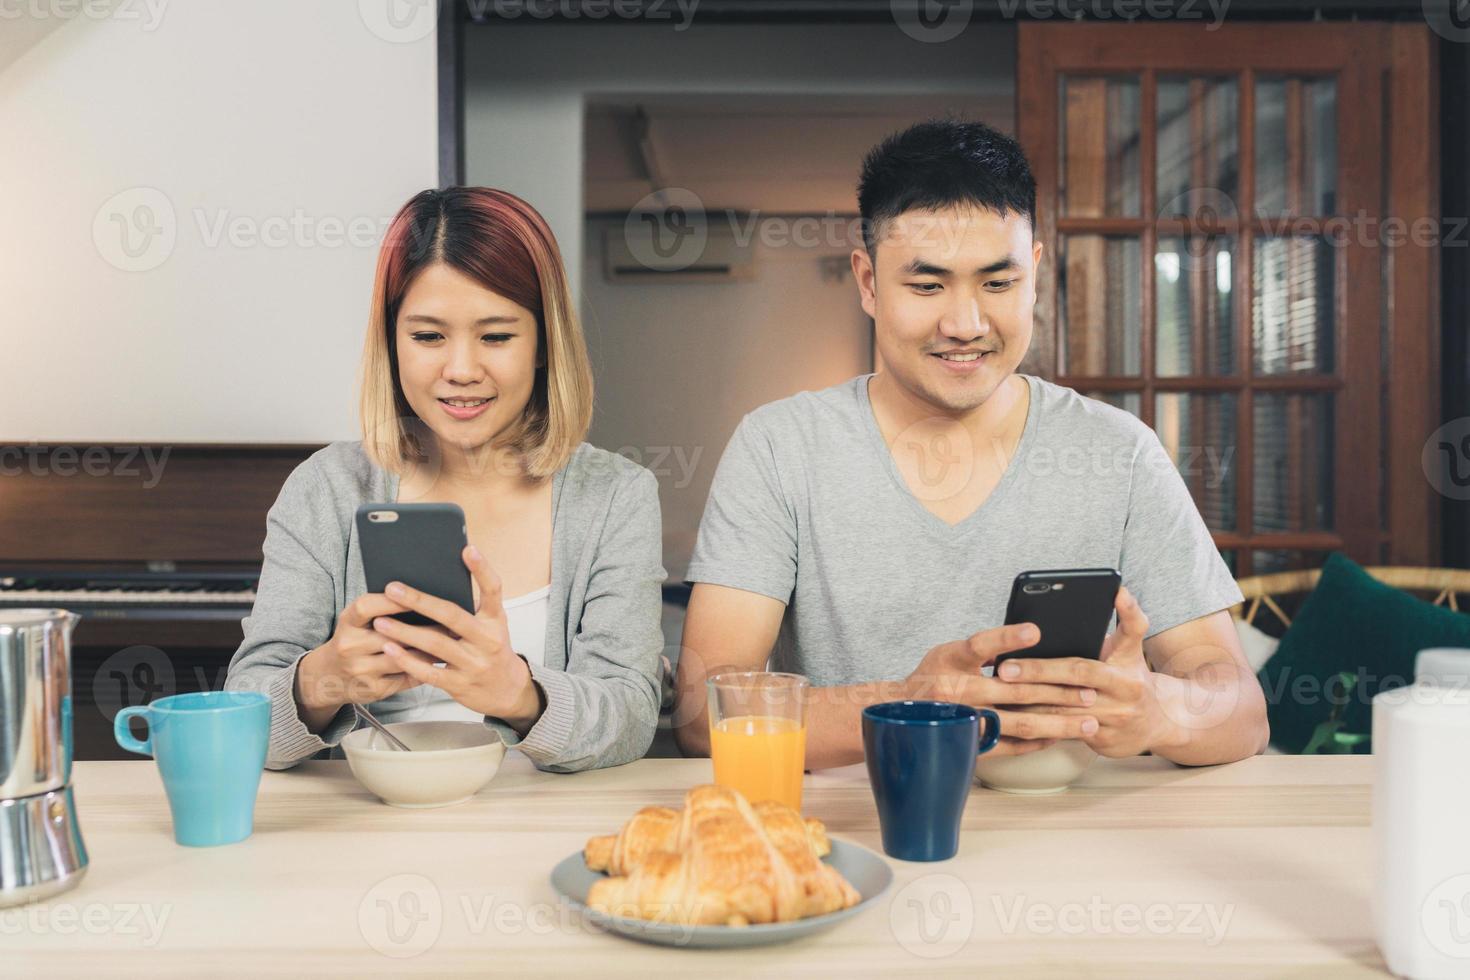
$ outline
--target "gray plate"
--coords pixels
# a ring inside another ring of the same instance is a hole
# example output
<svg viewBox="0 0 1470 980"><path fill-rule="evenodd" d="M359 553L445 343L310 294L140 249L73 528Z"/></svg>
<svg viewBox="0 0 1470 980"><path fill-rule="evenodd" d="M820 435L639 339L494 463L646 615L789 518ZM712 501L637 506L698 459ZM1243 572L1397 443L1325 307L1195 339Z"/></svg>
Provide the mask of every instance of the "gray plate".
<svg viewBox="0 0 1470 980"><path fill-rule="evenodd" d="M824 930L858 914L873 904L893 884L893 871L882 858L863 847L832 838L832 852L824 861L838 870L859 892L861 899L858 904L840 911L790 922L744 926L687 926L605 914L587 908L585 904L591 885L605 875L588 870L580 852L569 856L557 865L550 876L553 887L579 911L585 920L610 931L637 940L661 945L696 948L725 948L757 946L784 942Z"/></svg>

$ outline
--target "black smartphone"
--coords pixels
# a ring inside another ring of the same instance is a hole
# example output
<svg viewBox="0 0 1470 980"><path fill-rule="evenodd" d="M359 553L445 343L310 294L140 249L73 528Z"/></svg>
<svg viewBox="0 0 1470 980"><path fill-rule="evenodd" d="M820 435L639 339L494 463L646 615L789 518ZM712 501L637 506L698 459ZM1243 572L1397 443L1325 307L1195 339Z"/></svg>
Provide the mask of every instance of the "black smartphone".
<svg viewBox="0 0 1470 980"><path fill-rule="evenodd" d="M1004 624L1033 623L1040 629L1041 637L1038 643L1026 649L1000 655L995 662L997 666L1009 659L1080 657L1098 659L1113 611L1122 576L1117 570L1105 568L1022 572L1014 579Z"/></svg>
<svg viewBox="0 0 1470 980"><path fill-rule="evenodd" d="M368 593L383 593L388 583L398 581L423 592L455 603L469 612L474 613L473 592L469 570L464 563L462 553L467 544L465 519L461 507L450 503L366 504L358 506L355 519ZM397 620L413 625L438 625L434 621L413 610L393 615Z"/></svg>

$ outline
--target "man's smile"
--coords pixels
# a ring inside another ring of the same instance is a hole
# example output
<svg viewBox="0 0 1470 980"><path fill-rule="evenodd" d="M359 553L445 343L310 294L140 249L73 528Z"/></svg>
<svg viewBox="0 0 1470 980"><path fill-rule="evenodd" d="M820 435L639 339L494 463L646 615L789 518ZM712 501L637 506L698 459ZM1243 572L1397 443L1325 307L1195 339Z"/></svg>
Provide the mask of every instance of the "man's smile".
<svg viewBox="0 0 1470 980"><path fill-rule="evenodd" d="M930 356L941 362L947 371L958 374L968 374L977 370L997 353L993 350L964 348L960 349L930 353Z"/></svg>

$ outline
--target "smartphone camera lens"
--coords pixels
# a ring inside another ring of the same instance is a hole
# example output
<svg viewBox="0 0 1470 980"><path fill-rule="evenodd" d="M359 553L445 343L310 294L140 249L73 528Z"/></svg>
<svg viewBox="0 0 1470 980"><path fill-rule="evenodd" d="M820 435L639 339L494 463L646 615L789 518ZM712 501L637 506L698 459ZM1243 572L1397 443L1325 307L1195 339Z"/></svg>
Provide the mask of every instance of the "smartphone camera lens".
<svg viewBox="0 0 1470 980"><path fill-rule="evenodd" d="M1047 583L1034 582L1025 584L1022 588L1022 591L1028 594L1039 594L1051 590L1051 585Z"/></svg>

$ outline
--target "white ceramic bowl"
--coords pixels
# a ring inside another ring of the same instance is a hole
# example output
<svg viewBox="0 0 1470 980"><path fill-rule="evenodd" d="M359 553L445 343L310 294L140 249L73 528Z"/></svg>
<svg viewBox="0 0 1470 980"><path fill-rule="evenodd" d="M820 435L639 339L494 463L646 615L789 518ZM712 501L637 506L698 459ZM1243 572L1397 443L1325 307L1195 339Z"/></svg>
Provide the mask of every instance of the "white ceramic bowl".
<svg viewBox="0 0 1470 980"><path fill-rule="evenodd" d="M1011 793L1029 795L1044 795L1063 791L1080 778L1097 756L1085 743L1077 740L1065 740L1039 751L1017 756L982 755L976 760L975 779L985 787Z"/></svg>
<svg viewBox="0 0 1470 980"><path fill-rule="evenodd" d="M480 723L465 721L413 721L388 724L386 728L411 749L407 753L393 748L371 727L356 729L340 742L351 769L360 783L387 803L408 809L445 806L467 801L495 777L507 749L498 733Z"/></svg>

